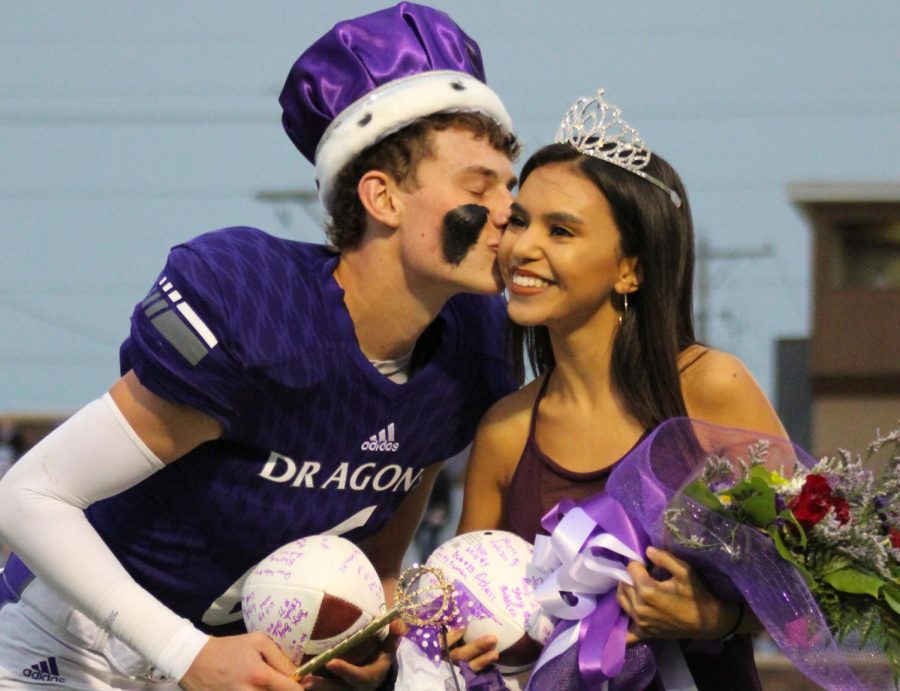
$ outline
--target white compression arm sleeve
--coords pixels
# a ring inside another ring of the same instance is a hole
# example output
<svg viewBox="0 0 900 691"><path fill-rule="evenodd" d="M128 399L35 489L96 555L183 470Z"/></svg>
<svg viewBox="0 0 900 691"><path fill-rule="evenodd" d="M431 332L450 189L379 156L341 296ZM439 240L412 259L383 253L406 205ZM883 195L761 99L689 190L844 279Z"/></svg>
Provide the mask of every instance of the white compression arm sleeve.
<svg viewBox="0 0 900 691"><path fill-rule="evenodd" d="M140 653L163 674L180 681L208 638L186 619L181 618L149 594L132 579L86 519L83 510L93 502L122 492L164 467L128 424L108 393L80 410L16 462L0 482L0 533L35 574L97 623Z"/></svg>

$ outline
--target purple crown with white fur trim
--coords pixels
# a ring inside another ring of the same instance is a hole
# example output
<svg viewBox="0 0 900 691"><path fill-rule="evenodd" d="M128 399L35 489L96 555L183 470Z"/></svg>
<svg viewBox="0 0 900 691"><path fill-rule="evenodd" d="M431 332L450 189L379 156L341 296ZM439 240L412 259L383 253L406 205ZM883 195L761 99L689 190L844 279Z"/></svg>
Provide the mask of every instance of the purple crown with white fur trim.
<svg viewBox="0 0 900 691"><path fill-rule="evenodd" d="M439 112L470 111L485 113L506 130L511 130L511 121L500 99L487 85L479 47L447 14L419 4L401 3L396 6L338 24L303 53L293 65L280 97L285 131L301 153L315 165L321 203L329 210L334 181L340 169L366 148L423 116Z"/></svg>

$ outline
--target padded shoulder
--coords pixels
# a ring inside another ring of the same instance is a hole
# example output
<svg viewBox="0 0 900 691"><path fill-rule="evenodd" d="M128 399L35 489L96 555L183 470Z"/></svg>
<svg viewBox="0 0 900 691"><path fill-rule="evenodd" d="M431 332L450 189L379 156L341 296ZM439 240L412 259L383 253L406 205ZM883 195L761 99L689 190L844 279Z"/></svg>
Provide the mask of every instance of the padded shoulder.
<svg viewBox="0 0 900 691"><path fill-rule="evenodd" d="M336 256L325 248L277 238L253 228L228 228L204 234L172 248L165 266L146 297L133 310L131 334L119 353L123 372L133 368L143 384L163 398L195 407L217 418L230 430L254 390L247 373L284 367L289 372L314 377L319 350L309 347L305 340L330 331L322 328L324 305L319 275L328 271L328 261Z"/></svg>
<svg viewBox="0 0 900 691"><path fill-rule="evenodd" d="M322 245L303 243L276 237L254 228L232 227L205 234L174 248L170 260L178 254L190 254L206 265L218 285L222 308L228 314L229 332L240 341L241 356L247 366L256 366L296 357L299 344L308 347L322 336L328 337L332 330L324 327L329 318L324 292L338 255ZM330 301L340 307L341 302L339 297Z"/></svg>

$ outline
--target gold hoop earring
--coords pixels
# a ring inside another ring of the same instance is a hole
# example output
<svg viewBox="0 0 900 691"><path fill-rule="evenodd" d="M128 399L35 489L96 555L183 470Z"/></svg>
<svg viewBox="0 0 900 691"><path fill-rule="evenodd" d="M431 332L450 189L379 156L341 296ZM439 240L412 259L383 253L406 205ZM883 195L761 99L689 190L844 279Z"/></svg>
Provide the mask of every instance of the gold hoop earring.
<svg viewBox="0 0 900 691"><path fill-rule="evenodd" d="M627 293L622 294L623 304L623 310L619 312L618 321L619 325L621 325L623 321L623 317L628 311L628 302Z"/></svg>

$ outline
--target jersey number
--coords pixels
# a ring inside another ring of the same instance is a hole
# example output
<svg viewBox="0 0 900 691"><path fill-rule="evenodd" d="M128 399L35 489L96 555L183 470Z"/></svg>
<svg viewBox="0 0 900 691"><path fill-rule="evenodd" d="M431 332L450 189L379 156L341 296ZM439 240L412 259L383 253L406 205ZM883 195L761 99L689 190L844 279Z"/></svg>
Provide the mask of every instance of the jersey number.
<svg viewBox="0 0 900 691"><path fill-rule="evenodd" d="M251 572L256 568L255 563L218 598L212 603L202 616L202 622L210 626L218 626L237 621L242 619L241 604L241 593L244 582ZM341 535L364 525L375 511L376 507L374 505L361 510L349 518L332 528L321 533L329 535Z"/></svg>

